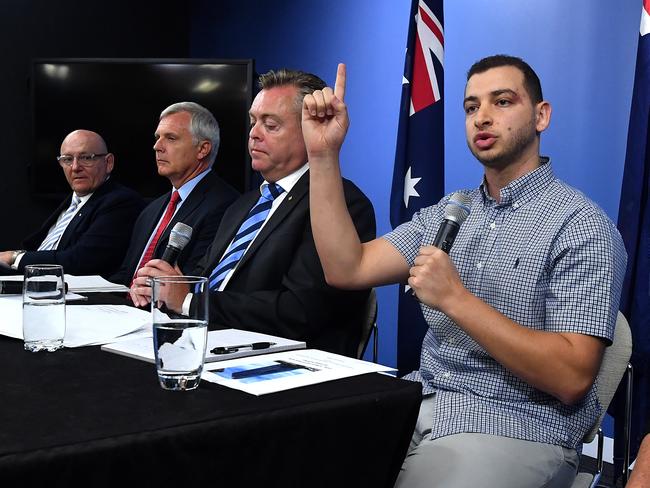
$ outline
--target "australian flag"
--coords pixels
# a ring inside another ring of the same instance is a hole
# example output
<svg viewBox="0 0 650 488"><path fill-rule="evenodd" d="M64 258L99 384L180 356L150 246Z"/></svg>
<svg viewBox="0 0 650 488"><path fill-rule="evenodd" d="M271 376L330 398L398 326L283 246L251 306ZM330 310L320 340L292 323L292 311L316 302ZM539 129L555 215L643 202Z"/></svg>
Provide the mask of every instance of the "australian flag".
<svg viewBox="0 0 650 488"><path fill-rule="evenodd" d="M650 415L650 201L649 197L650 183L650 0L644 0L636 64L635 78L627 144L627 149L618 221L618 226L624 240L628 254L628 266L621 301L621 310L627 318L632 329L633 343L632 363L634 370L631 449L634 457ZM615 456L616 472L621 473L622 437L622 414L621 395L617 395L617 400L613 406L615 418Z"/></svg>
<svg viewBox="0 0 650 488"><path fill-rule="evenodd" d="M411 218L414 213L421 208L437 203L444 193L444 152L443 67L444 38L443 21L443 0L413 0L411 10L403 84L396 154L391 195L391 224L395 227ZM398 368L401 375L418 368L421 345L427 327L418 303L403 285L400 289L398 325Z"/></svg>

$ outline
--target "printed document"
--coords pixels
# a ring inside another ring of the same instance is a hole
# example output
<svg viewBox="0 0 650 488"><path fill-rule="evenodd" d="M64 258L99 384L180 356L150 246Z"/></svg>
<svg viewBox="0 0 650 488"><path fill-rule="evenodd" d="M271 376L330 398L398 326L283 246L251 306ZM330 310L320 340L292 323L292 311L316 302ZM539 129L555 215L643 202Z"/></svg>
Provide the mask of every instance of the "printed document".
<svg viewBox="0 0 650 488"><path fill-rule="evenodd" d="M289 351L257 357L235 359L223 362L205 364L201 379L256 395L261 395L367 373L396 371L392 368L315 349L304 349L306 350Z"/></svg>

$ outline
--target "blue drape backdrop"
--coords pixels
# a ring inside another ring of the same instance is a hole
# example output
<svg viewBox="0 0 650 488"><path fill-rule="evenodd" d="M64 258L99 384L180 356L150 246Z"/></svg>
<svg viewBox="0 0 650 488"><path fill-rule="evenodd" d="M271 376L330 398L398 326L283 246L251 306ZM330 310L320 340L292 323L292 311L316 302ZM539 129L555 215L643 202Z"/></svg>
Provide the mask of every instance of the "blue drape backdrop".
<svg viewBox="0 0 650 488"><path fill-rule="evenodd" d="M618 215L639 32L640 0L588 0L529 2L518 0L444 0L444 193L479 185L482 169L466 148L462 104L466 71L474 61L490 54L505 53L523 57L535 68L541 79L545 96L553 105L552 124L542 137L542 153L551 156L556 174L597 202L615 222ZM333 84L338 61L347 63L348 73L346 97L352 124L342 151L343 174L356 182L375 204L379 234L390 231L390 197L395 159L406 47L412 0L329 0L224 1L198 0L192 1L191 52L194 57L255 58L258 72L283 66L313 71ZM380 341L379 358L383 364L397 366L397 285L378 289Z"/></svg>

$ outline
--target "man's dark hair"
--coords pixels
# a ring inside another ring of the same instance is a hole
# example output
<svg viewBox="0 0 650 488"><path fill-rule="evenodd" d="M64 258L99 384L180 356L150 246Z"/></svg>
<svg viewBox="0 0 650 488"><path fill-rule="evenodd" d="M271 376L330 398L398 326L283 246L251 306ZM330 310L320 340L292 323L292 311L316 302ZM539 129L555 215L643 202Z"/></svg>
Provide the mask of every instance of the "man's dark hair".
<svg viewBox="0 0 650 488"><path fill-rule="evenodd" d="M483 58L472 65L467 74L467 81L469 81L470 77L476 74L482 73L490 69L505 66L511 66L516 68L521 71L524 77L524 85L533 103L536 104L543 100L541 84L539 78L533 69L524 61L520 58L507 55L500 54Z"/></svg>
<svg viewBox="0 0 650 488"><path fill-rule="evenodd" d="M258 84L260 89L263 90L283 86L295 86L298 90L298 96L296 100L297 109L300 110L302 106L302 102L305 95L310 94L317 90L321 90L326 87L326 83L320 78L313 74L301 71L282 68L278 70L271 70L259 76Z"/></svg>

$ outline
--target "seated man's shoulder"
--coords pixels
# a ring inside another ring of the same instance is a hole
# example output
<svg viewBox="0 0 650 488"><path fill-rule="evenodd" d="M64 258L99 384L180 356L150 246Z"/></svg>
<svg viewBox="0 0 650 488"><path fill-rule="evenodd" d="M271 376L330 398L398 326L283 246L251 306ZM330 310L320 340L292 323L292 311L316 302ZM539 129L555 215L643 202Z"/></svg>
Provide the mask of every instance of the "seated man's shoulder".
<svg viewBox="0 0 650 488"><path fill-rule="evenodd" d="M551 201L546 203L548 206L555 209L555 212L561 212L567 214L567 217L576 222L585 219L615 227L613 223L606 213L600 206L581 191L560 180L555 180L553 187L549 193Z"/></svg>
<svg viewBox="0 0 650 488"><path fill-rule="evenodd" d="M145 202L141 195L132 189L121 184L111 178L97 189L94 194L99 199L111 204L117 203L126 204L140 211L145 207Z"/></svg>
<svg viewBox="0 0 650 488"><path fill-rule="evenodd" d="M222 178L215 174L211 173L210 175L206 176L207 198L219 204L226 202L230 203L236 200L240 196L240 192Z"/></svg>

